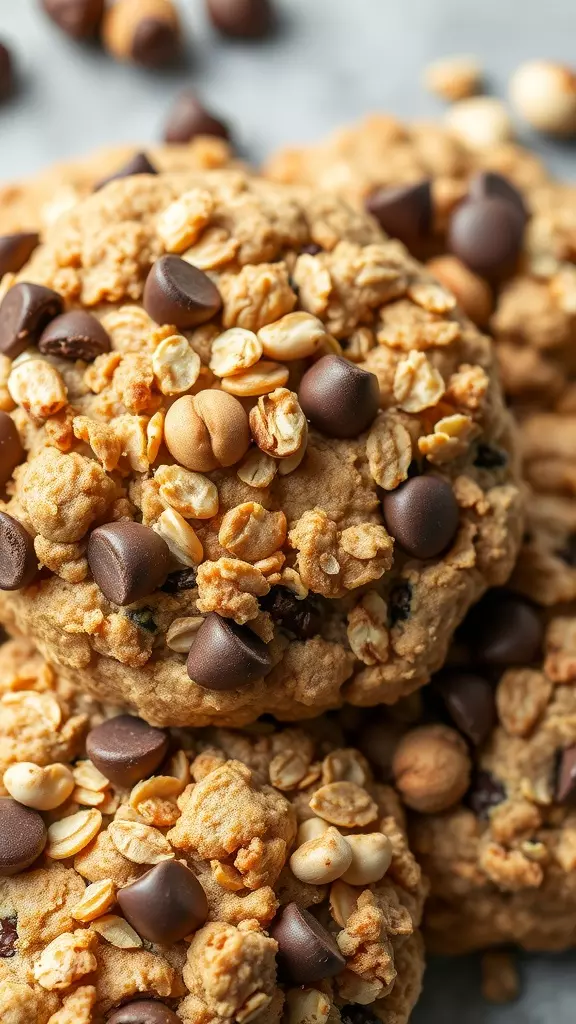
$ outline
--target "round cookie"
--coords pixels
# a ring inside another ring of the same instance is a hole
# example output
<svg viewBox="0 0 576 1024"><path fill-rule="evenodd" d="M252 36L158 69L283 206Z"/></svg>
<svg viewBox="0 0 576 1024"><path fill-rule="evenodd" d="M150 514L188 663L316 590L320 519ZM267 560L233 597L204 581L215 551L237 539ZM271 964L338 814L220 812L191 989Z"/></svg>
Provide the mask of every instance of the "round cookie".
<svg viewBox="0 0 576 1024"><path fill-rule="evenodd" d="M4 398L29 456L9 480L5 512L25 527L42 570L31 585L2 595L0 613L10 626L34 638L45 655L86 692L131 707L153 724L244 724L267 712L287 721L313 716L346 700L359 705L390 703L421 686L442 663L455 627L488 586L505 583L514 562L521 526L514 446L487 339L461 316L451 295L434 283L402 246L383 237L372 220L352 210L342 200L226 172L137 177L111 183L61 218L6 295L10 319L0 310L0 347L4 346ZM36 324L59 295L67 310L80 307L99 319L81 330ZM341 357L342 345L368 335L379 338L380 362L373 373ZM5 586L21 572L20 563L0 571ZM49 354L59 337L65 358ZM108 335L110 352L101 352L102 327Z"/></svg>
<svg viewBox="0 0 576 1024"><path fill-rule="evenodd" d="M123 729L114 774L122 757L131 764L129 788L110 782L77 747L70 762L62 751L60 769L71 773L75 789L67 799L43 814L18 804L21 811L44 820L49 832L44 854L31 867L0 880L0 1017L46 1024L53 1016L96 1024L195 1024L209 1017L230 1022L245 1017L279 1024L287 1010L293 1020L381 1020L407 1024L420 991L424 963L419 924L426 887L406 841L402 808L391 787L374 782L369 762L357 750L343 746L337 724L319 720L309 731L265 727L246 733L217 729L172 732L168 756L152 778L139 754L146 724L135 719L134 744ZM28 691L7 690L4 697L19 698L19 734L37 731L41 700L61 709L60 731L76 730L56 680L50 689L44 666L17 641L0 653L0 663L15 681L26 670ZM114 719L94 708L89 716L88 748L102 748L104 732L119 738ZM33 804L53 786L53 777L38 761L36 786L26 788L26 799ZM21 797L24 767L17 756L3 780ZM9 733L4 712L0 717L0 737ZM29 743L22 751L27 762L34 756Z"/></svg>

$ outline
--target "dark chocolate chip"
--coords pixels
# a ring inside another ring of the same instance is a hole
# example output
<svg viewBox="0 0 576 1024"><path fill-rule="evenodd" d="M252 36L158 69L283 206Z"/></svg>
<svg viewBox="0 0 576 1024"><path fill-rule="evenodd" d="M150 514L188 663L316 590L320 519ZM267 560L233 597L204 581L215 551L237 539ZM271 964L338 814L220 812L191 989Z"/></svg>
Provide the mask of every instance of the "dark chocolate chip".
<svg viewBox="0 0 576 1024"><path fill-rule="evenodd" d="M143 779L153 774L165 757L168 750L168 735L162 730L151 726L139 718L125 714L106 720L88 733L86 747L88 756L105 777L118 786L130 788Z"/></svg>
<svg viewBox="0 0 576 1024"><path fill-rule="evenodd" d="M324 251L321 246L315 243L310 243L301 247L300 254L308 254L314 256L319 254Z"/></svg>
<svg viewBox="0 0 576 1024"><path fill-rule="evenodd" d="M474 465L478 468L490 470L491 469L498 469L502 468L508 464L509 458L507 452L491 444L482 442L477 445L474 461Z"/></svg>
<svg viewBox="0 0 576 1024"><path fill-rule="evenodd" d="M148 607L142 607L135 609L130 609L126 611L126 617L139 628L152 634L156 633L158 629L153 610Z"/></svg>
<svg viewBox="0 0 576 1024"><path fill-rule="evenodd" d="M37 811L22 805L10 797L0 797L0 876L9 876L17 874L29 867L41 855L47 840L47 829L41 816Z"/></svg>
<svg viewBox="0 0 576 1024"><path fill-rule="evenodd" d="M0 43L0 101L7 99L14 92L15 84L15 72L13 59L9 50L5 44Z"/></svg>
<svg viewBox="0 0 576 1024"><path fill-rule="evenodd" d="M191 567L170 573L165 582L160 588L165 593L173 594L192 589L196 586L197 578L197 571L195 567Z"/></svg>
<svg viewBox="0 0 576 1024"><path fill-rule="evenodd" d="M144 152L138 152L132 157L117 171L98 182L94 187L94 191L98 191L111 182L139 175L158 175L157 170Z"/></svg>
<svg viewBox="0 0 576 1024"><path fill-rule="evenodd" d="M353 438L363 432L373 421L378 411L380 402L380 391L377 376L336 355L325 355L304 374L300 384L299 393L300 405L313 426L328 436L339 438Z"/></svg>
<svg viewBox="0 0 576 1024"><path fill-rule="evenodd" d="M506 792L504 787L489 771L479 770L473 779L471 787L467 794L466 801L474 813L480 818L487 818L490 810L506 800Z"/></svg>
<svg viewBox="0 0 576 1024"><path fill-rule="evenodd" d="M132 37L130 54L135 63L147 68L163 67L178 60L181 49L181 41L179 29L171 20L151 16L139 18Z"/></svg>
<svg viewBox="0 0 576 1024"><path fill-rule="evenodd" d="M39 235L35 233L19 233L0 236L0 279L6 272L17 273L25 264L39 243Z"/></svg>
<svg viewBox="0 0 576 1024"><path fill-rule="evenodd" d="M57 317L45 328L38 342L38 348L44 355L53 355L69 360L93 361L97 356L110 351L111 343L107 332L94 315L80 310L76 310Z"/></svg>
<svg viewBox="0 0 576 1024"><path fill-rule="evenodd" d="M407 581L401 580L391 588L388 600L389 624L392 629L399 622L405 621L410 617L412 596L412 585Z"/></svg>
<svg viewBox="0 0 576 1024"><path fill-rule="evenodd" d="M127 920L142 938L164 945L173 945L203 925L208 915L208 904L203 887L191 870L182 863L174 860L166 860L158 864L134 882L120 889L118 893L118 902Z"/></svg>
<svg viewBox="0 0 576 1024"><path fill-rule="evenodd" d="M572 567L576 567L576 532L568 535L561 549L556 552L557 556L569 566Z"/></svg>
<svg viewBox="0 0 576 1024"><path fill-rule="evenodd" d="M103 17L105 5L105 0L41 0L42 7L46 13L59 28L67 34L76 39L84 39L93 36L99 27Z"/></svg>
<svg viewBox="0 0 576 1024"><path fill-rule="evenodd" d="M377 220L384 231L389 235L399 239L410 246L427 237L430 233L432 221L432 199L430 181L423 181L415 184L378 188L367 197L365 204L367 210Z"/></svg>
<svg viewBox="0 0 576 1024"><path fill-rule="evenodd" d="M221 297L216 287L205 273L177 256L167 255L159 258L153 265L148 275L145 285L143 303L148 314L159 324L170 324L182 329L188 329L204 323L212 318L221 309L222 303Z"/></svg>
<svg viewBox="0 0 576 1024"><path fill-rule="evenodd" d="M340 1015L342 1024L381 1024L380 1019L371 1009L369 1006L358 1004L347 1004L340 1009Z"/></svg>
<svg viewBox="0 0 576 1024"><path fill-rule="evenodd" d="M164 1004L154 1000L145 999L126 1004L112 1013L107 1019L107 1024L182 1024L181 1018Z"/></svg>
<svg viewBox="0 0 576 1024"><path fill-rule="evenodd" d="M87 553L88 562L94 579L106 597L114 604L125 606L150 595L165 582L170 564L170 552L164 540L150 528L134 522L116 522L99 527L92 532L89 539Z"/></svg>
<svg viewBox="0 0 576 1024"><path fill-rule="evenodd" d="M206 0L206 6L208 14L214 26L223 34L231 37L245 39L253 39L260 38L267 34L273 27L273 9L270 0Z"/></svg>
<svg viewBox="0 0 576 1024"><path fill-rule="evenodd" d="M20 589L30 584L37 574L38 565L34 547L33 539L20 522L5 512L0 512L0 590L11 591Z"/></svg>
<svg viewBox="0 0 576 1024"><path fill-rule="evenodd" d="M287 632L299 639L308 639L320 633L321 615L308 599L298 600L290 590L280 586L272 588L268 594L260 600L261 608L269 613L274 623Z"/></svg>
<svg viewBox="0 0 576 1024"><path fill-rule="evenodd" d="M235 690L254 682L268 674L273 666L266 644L253 631L215 613L209 613L195 635L187 660L187 669L189 677L201 687L223 691Z"/></svg>
<svg viewBox="0 0 576 1024"><path fill-rule="evenodd" d="M522 247L525 223L523 217L512 203L498 196L489 196L476 200L467 200L458 207L451 218L448 231L448 248L474 272L488 279L497 279L509 273L513 270Z"/></svg>
<svg viewBox="0 0 576 1024"><path fill-rule="evenodd" d="M36 345L42 332L49 322L62 313L64 304L60 295L47 287L21 281L9 289L0 305L0 351L13 360L29 346Z"/></svg>
<svg viewBox="0 0 576 1024"><path fill-rule="evenodd" d="M492 591L475 606L468 616L463 628L463 634L473 656L478 663L501 668L534 664L541 652L543 640L543 625L537 610L529 601L510 591Z"/></svg>
<svg viewBox="0 0 576 1024"><path fill-rule="evenodd" d="M4 959L13 958L16 954L16 950L15 946L18 936L16 918L5 918L0 920L0 958Z"/></svg>
<svg viewBox="0 0 576 1024"><path fill-rule="evenodd" d="M506 177L494 171L482 171L473 176L469 184L468 193L470 198L475 200L493 196L499 197L511 203L521 215L526 222L530 217L523 196L513 183Z"/></svg>
<svg viewBox="0 0 576 1024"><path fill-rule="evenodd" d="M486 679L467 671L455 669L446 669L436 678L435 683L440 692L447 711L456 727L475 745L483 743L493 729L496 719L495 697L493 687Z"/></svg>
<svg viewBox="0 0 576 1024"><path fill-rule="evenodd" d="M187 90L179 94L169 112L164 132L164 140L169 143L186 143L198 136L206 135L227 139L231 138L228 126L221 120L212 114L202 103L194 92Z"/></svg>
<svg viewBox="0 0 576 1024"><path fill-rule="evenodd" d="M558 767L555 798L560 803L565 803L574 804L576 797L576 744L561 751Z"/></svg>
<svg viewBox="0 0 576 1024"><path fill-rule="evenodd" d="M0 487L4 486L10 478L14 470L24 459L24 451L18 431L12 418L5 411L0 411Z"/></svg>
<svg viewBox="0 0 576 1024"><path fill-rule="evenodd" d="M452 487L447 481L431 476L419 476L407 480L394 490L384 494L382 501L385 522L389 532L407 554L420 559L434 558L446 551L454 540L459 527L459 508Z"/></svg>
<svg viewBox="0 0 576 1024"><path fill-rule="evenodd" d="M346 962L333 938L308 911L299 907L294 902L285 906L270 927L270 934L278 944L278 963L281 974L294 984L305 985L334 976L344 969Z"/></svg>

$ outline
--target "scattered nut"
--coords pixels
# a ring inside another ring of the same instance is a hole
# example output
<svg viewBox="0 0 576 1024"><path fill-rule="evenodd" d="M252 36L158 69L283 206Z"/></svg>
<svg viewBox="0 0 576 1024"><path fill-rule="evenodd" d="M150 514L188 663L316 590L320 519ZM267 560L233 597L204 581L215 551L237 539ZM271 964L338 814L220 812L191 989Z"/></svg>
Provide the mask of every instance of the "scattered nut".
<svg viewBox="0 0 576 1024"><path fill-rule="evenodd" d="M406 359L400 360L396 368L393 387L394 396L400 408L404 411L410 413L420 412L437 404L444 393L445 389L443 378L437 369L432 365L423 352L411 351Z"/></svg>
<svg viewBox="0 0 576 1024"><path fill-rule="evenodd" d="M297 846L301 846L306 843L314 839L318 838L326 832L330 826L327 822L320 818L316 817L311 817L300 824L297 834Z"/></svg>
<svg viewBox="0 0 576 1024"><path fill-rule="evenodd" d="M185 518L208 519L216 515L219 507L219 499L217 487L209 478L199 473L188 470L176 465L161 466L156 470L155 479L159 485L159 495L165 504L176 511Z"/></svg>
<svg viewBox="0 0 576 1024"><path fill-rule="evenodd" d="M237 326L226 331L214 340L211 351L210 368L217 377L223 378L240 373L254 365L260 360L263 352L262 343L254 332Z"/></svg>
<svg viewBox="0 0 576 1024"><path fill-rule="evenodd" d="M464 144L475 150L489 149L508 141L513 137L512 122L504 105L498 98L479 96L460 101L448 110L445 116L446 125Z"/></svg>
<svg viewBox="0 0 576 1024"><path fill-rule="evenodd" d="M272 482L278 470L279 464L272 458L264 453L257 447L253 447L248 452L237 470L237 474L240 480L250 486L260 489L267 488Z"/></svg>
<svg viewBox="0 0 576 1024"><path fill-rule="evenodd" d="M189 567L197 566L202 562L204 555L202 544L192 526L177 512L173 509L166 509L152 526L153 530L163 539L168 546L172 555L179 564Z"/></svg>
<svg viewBox="0 0 576 1024"><path fill-rule="evenodd" d="M160 341L152 356L152 366L157 384L162 394L169 396L180 394L189 390L197 382L201 368L201 359L183 335L172 335Z"/></svg>
<svg viewBox="0 0 576 1024"><path fill-rule="evenodd" d="M465 314L476 324L481 327L485 326L488 321L493 309L493 292L488 283L470 270L457 257L450 255L444 255L432 259L427 265L431 273L444 285L452 291Z"/></svg>
<svg viewBox="0 0 576 1024"><path fill-rule="evenodd" d="M99 793L109 788L110 782L97 768L90 760L86 760L75 763L73 770L73 775L76 785L85 789Z"/></svg>
<svg viewBox="0 0 576 1024"><path fill-rule="evenodd" d="M174 853L168 841L158 829L135 821L118 819L110 823L107 830L117 851L134 863L154 865L162 861L174 858Z"/></svg>
<svg viewBox="0 0 576 1024"><path fill-rule="evenodd" d="M331 915L336 922L341 928L345 928L348 920L357 908L358 891L346 883L342 879L338 879L331 885L329 901Z"/></svg>
<svg viewBox="0 0 576 1024"><path fill-rule="evenodd" d="M71 915L75 920L87 923L106 913L116 901L116 887L111 879L103 879L87 886L81 899L73 908Z"/></svg>
<svg viewBox="0 0 576 1024"><path fill-rule="evenodd" d="M58 370L45 360L32 358L14 366L8 379L7 386L11 397L15 403L25 409L34 419L44 420L54 415L67 404L67 389L63 379Z"/></svg>
<svg viewBox="0 0 576 1024"><path fill-rule="evenodd" d="M92 929L100 935L108 942L112 945L118 948L127 949L139 948L143 945L142 940L135 931L124 918L112 914L108 914L92 921Z"/></svg>
<svg viewBox="0 0 576 1024"><path fill-rule="evenodd" d="M255 562L268 557L281 548L285 541L287 530L287 522L284 512L270 512L257 502L246 502L228 511L223 517L218 536L219 544L237 557L249 562Z"/></svg>
<svg viewBox="0 0 576 1024"><path fill-rule="evenodd" d="M479 63L474 57L467 55L442 58L428 65L424 72L424 84L429 91L450 102L456 101L472 96L480 91L483 77L482 69Z"/></svg>
<svg viewBox="0 0 576 1024"><path fill-rule="evenodd" d="M173 620L166 634L166 644L172 650L178 653L188 653L197 632L205 618L201 616L193 616L191 617L184 617Z"/></svg>
<svg viewBox="0 0 576 1024"><path fill-rule="evenodd" d="M157 232L165 247L166 252L180 254L196 242L203 230L209 222L213 210L214 202L210 193L206 189L195 188L182 195L168 206L160 216L157 223Z"/></svg>
<svg viewBox="0 0 576 1024"><path fill-rule="evenodd" d="M97 808L77 812L54 823L48 828L48 841L44 854L54 860L62 860L73 856L81 851L95 836L99 832L102 822L102 814Z"/></svg>
<svg viewBox="0 0 576 1024"><path fill-rule="evenodd" d="M284 388L278 388L270 394L260 397L250 412L249 421L252 433L258 447L267 454L276 458L285 458L292 457L301 451L307 435L307 423L296 394Z"/></svg>
<svg viewBox="0 0 576 1024"><path fill-rule="evenodd" d="M74 778L70 769L65 764L53 764L43 768L31 762L19 762L8 767L3 776L3 783L7 791L13 798L23 805L43 811L51 810L59 806L67 800L74 788Z"/></svg>
<svg viewBox="0 0 576 1024"><path fill-rule="evenodd" d="M363 827L376 819L378 812L377 806L366 789L354 783L343 781L328 784L321 787L313 794L309 806L317 815L333 824L346 828Z"/></svg>
<svg viewBox="0 0 576 1024"><path fill-rule="evenodd" d="M170 408L166 416L164 428L165 442L173 457L182 465L189 469L201 472L208 472L222 466L230 466L242 459L250 444L250 435L247 416L240 402L224 392L213 390L204 390L193 396L187 395L177 400Z"/></svg>
<svg viewBox="0 0 576 1024"><path fill-rule="evenodd" d="M286 994L286 1001L287 1011L284 1017L286 1024L324 1024L328 1019L332 1005L331 1000L322 992L314 988L289 989Z"/></svg>
<svg viewBox="0 0 576 1024"><path fill-rule="evenodd" d="M535 60L522 64L513 75L510 84L510 98L513 105L520 115L537 131L565 137L576 135L576 74L571 68L543 60Z"/></svg>
<svg viewBox="0 0 576 1024"><path fill-rule="evenodd" d="M454 730L446 726L439 724L419 727L405 734L396 748L393 759L392 770L400 795L408 806L423 813L435 813L444 811L459 801L469 787L471 766L467 747L463 738Z"/></svg>
<svg viewBox="0 0 576 1024"><path fill-rule="evenodd" d="M288 380L289 372L287 367L277 363L264 360L260 360L256 365L237 375L222 380L222 387L225 392L240 397L250 397L268 394L276 388L284 387Z"/></svg>
<svg viewBox="0 0 576 1024"><path fill-rule="evenodd" d="M392 859L392 845L387 836L379 832L369 834L349 835L345 838L352 851L352 861L349 867L341 877L344 882L356 886L372 884L380 880L388 870Z"/></svg>
<svg viewBox="0 0 576 1024"><path fill-rule="evenodd" d="M322 321L309 313L300 311L287 314L279 320L260 328L258 337L263 347L264 354L270 359L282 362L310 357L317 351L326 339L326 329Z"/></svg>
<svg viewBox="0 0 576 1024"><path fill-rule="evenodd" d="M297 848L290 858L289 864L293 873L299 880L309 884L319 885L331 882L342 876L352 863L352 851L347 842L337 829L330 826L324 833L317 838L307 841Z"/></svg>

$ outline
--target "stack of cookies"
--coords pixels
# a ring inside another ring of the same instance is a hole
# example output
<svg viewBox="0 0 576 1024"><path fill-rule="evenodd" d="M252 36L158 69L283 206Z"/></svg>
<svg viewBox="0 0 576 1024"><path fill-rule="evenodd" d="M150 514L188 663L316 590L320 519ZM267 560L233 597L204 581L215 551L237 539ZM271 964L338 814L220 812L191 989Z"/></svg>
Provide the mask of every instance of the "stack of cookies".
<svg viewBox="0 0 576 1024"><path fill-rule="evenodd" d="M315 148L277 155L259 178L234 161L222 139L140 153L105 153L0 193L4 235L0 239L0 619L13 638L0 649L0 1019L11 1024L339 1024L406 1024L420 992L424 961L421 920L430 949L453 953L511 942L547 950L572 944L576 829L570 805L576 786L576 704L572 691L576 645L576 507L574 503L576 229L564 188L551 180L530 154L510 145L479 155L439 129L376 118Z"/></svg>

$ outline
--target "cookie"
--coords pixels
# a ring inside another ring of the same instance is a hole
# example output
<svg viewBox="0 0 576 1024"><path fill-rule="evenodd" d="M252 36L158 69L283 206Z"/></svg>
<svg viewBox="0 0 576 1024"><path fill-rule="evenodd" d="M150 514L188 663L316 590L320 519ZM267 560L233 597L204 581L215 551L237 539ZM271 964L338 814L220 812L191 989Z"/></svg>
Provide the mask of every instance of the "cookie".
<svg viewBox="0 0 576 1024"><path fill-rule="evenodd" d="M153 724L243 725L268 712L286 721L307 718L344 703L391 703L422 685L442 662L455 627L487 586L504 583L512 568L522 527L513 438L494 370L490 342L461 316L451 295L434 283L398 242L385 239L374 223L339 199L226 172L138 177L112 183L62 217L6 294L0 313L7 432L18 426L20 462L7 482L9 496L0 523L12 551L1 574L1 614L9 626L34 638L45 655L88 693L132 708ZM342 357L342 343L379 334L379 361L356 364ZM22 325L16 338L10 333L13 316Z"/></svg>
<svg viewBox="0 0 576 1024"><path fill-rule="evenodd" d="M29 829L20 835L3 832L0 844L0 1018L14 1021L134 1024L197 1024L203 1020L280 1022L286 1012L292 1021L376 1021L406 1024L420 990L424 956L418 927L426 888L407 843L402 808L392 788L375 782L368 760L355 749L343 746L336 723L318 722L308 731L261 726L250 733L219 729L165 732L134 718L87 704L79 715L72 692L22 640L0 649L0 745L8 751L3 766L2 820L25 817Z"/></svg>

